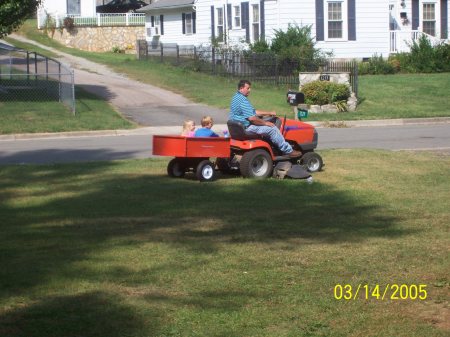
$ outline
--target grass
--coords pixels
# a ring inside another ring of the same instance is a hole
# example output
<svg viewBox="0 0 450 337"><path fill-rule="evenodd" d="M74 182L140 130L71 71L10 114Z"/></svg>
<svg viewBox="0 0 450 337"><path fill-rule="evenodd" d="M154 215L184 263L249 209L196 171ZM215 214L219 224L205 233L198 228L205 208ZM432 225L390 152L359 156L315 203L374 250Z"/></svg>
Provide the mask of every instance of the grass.
<svg viewBox="0 0 450 337"><path fill-rule="evenodd" d="M439 74L416 74L363 76L359 76L359 97L360 103L357 112L332 114L311 114L307 120L332 121L341 120L428 117L450 117L448 90L450 83L450 73ZM222 108L228 108L231 95L236 89L237 80L211 76L186 70L181 66L175 67L155 61L137 61L133 55L128 55L112 53L98 53L86 52L65 47L36 30L34 21L30 20L21 28L21 33L34 40L57 49L104 64L137 80L159 86L179 93L194 101ZM292 116L292 110L285 101L285 96L288 88L282 87L277 88L254 82L251 100L255 107L265 110L276 110L278 114Z"/></svg>
<svg viewBox="0 0 450 337"><path fill-rule="evenodd" d="M328 336L448 336L449 290L449 215L448 206L450 186L449 157L426 153L333 150L322 152L326 165L325 171L315 174L315 181L311 186L300 180L249 180L238 177L222 177L214 183L199 183L190 176L182 179L171 179L165 174L166 159L109 162L84 164L0 167L0 335L12 337L25 336ZM356 299L349 301L334 299L333 290L337 284L384 286L394 284L426 284L427 300Z"/></svg>
<svg viewBox="0 0 450 337"><path fill-rule="evenodd" d="M35 96L28 96L27 99L15 99L11 101L0 101L0 134L25 133L48 132L79 131L117 129L129 129L135 126L124 118L106 102L76 86L76 113L75 115L65 106L61 103L47 100L41 100Z"/></svg>

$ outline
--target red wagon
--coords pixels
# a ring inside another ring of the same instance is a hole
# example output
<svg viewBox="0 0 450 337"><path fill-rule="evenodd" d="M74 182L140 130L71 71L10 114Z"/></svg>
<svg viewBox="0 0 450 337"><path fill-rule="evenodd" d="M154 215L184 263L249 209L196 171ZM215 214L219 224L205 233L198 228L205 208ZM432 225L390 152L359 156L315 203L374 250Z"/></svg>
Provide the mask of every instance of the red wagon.
<svg viewBox="0 0 450 337"><path fill-rule="evenodd" d="M168 156L175 157L168 163L167 170L170 177L180 177L184 176L186 172L193 171L200 181L209 181L214 180L216 173L215 168L217 159L222 157L227 158L230 156L230 139L222 137L189 137L170 135L153 135L153 155Z"/></svg>

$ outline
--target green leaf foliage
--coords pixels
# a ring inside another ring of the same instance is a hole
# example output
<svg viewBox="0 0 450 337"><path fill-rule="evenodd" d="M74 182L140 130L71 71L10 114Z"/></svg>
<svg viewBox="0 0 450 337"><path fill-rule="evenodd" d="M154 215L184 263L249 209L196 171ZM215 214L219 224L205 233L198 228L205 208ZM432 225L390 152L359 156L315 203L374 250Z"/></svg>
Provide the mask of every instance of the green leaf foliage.
<svg viewBox="0 0 450 337"><path fill-rule="evenodd" d="M302 86L302 91L305 95L305 100L307 104L320 105L330 104L341 101L347 101L350 95L350 91L348 86L344 84L339 84L331 82L325 81L313 81Z"/></svg>
<svg viewBox="0 0 450 337"><path fill-rule="evenodd" d="M1 38L11 33L15 30L20 27L23 22L30 17L35 14L37 6L41 3L41 0L2 0L0 3L0 38Z"/></svg>

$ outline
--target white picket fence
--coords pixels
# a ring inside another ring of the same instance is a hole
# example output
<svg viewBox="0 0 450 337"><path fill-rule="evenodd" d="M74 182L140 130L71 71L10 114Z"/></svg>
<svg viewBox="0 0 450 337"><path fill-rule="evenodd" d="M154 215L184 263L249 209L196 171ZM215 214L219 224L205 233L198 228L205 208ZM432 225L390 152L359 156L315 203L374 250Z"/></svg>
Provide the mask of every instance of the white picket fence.
<svg viewBox="0 0 450 337"><path fill-rule="evenodd" d="M69 17L73 18L75 26L145 26L145 13L98 13L93 17L83 17L79 15L54 13L49 15L55 20L56 29L62 25L65 18ZM44 11L38 11L37 20L37 24L39 29L44 28L49 14Z"/></svg>

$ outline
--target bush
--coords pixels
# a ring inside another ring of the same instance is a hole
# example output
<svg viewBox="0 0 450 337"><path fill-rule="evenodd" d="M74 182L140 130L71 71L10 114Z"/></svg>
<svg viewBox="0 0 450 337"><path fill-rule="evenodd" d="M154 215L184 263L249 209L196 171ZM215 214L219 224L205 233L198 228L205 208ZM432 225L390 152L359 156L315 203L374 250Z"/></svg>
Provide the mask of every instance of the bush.
<svg viewBox="0 0 450 337"><path fill-rule="evenodd" d="M373 74L394 74L399 67L399 63L396 64L383 58L382 55L378 56L376 54L366 62L360 62L358 65L358 72L360 75Z"/></svg>
<svg viewBox="0 0 450 337"><path fill-rule="evenodd" d="M75 25L74 20L72 17L65 17L63 21L63 25L66 30L70 32L74 29Z"/></svg>
<svg viewBox="0 0 450 337"><path fill-rule="evenodd" d="M311 35L311 26L307 26L289 25L287 31L275 30L275 34L270 46L266 41L258 41L250 45L250 51L253 53L263 53L269 55L276 55L277 57L278 66L282 69L293 68L286 65L295 65L298 71L313 71L323 64L329 54L324 53L315 47L316 42Z"/></svg>
<svg viewBox="0 0 450 337"><path fill-rule="evenodd" d="M302 91L305 95L305 104L320 105L331 104L342 101L347 101L350 96L350 91L349 87L345 84L339 84L331 82L325 81L313 81L302 86Z"/></svg>
<svg viewBox="0 0 450 337"><path fill-rule="evenodd" d="M429 39L423 34L418 41L414 41L410 46L411 50L409 53L400 53L393 57L399 64L402 71L410 73L425 73L446 72L450 71L450 45L443 43L436 46L433 46Z"/></svg>

